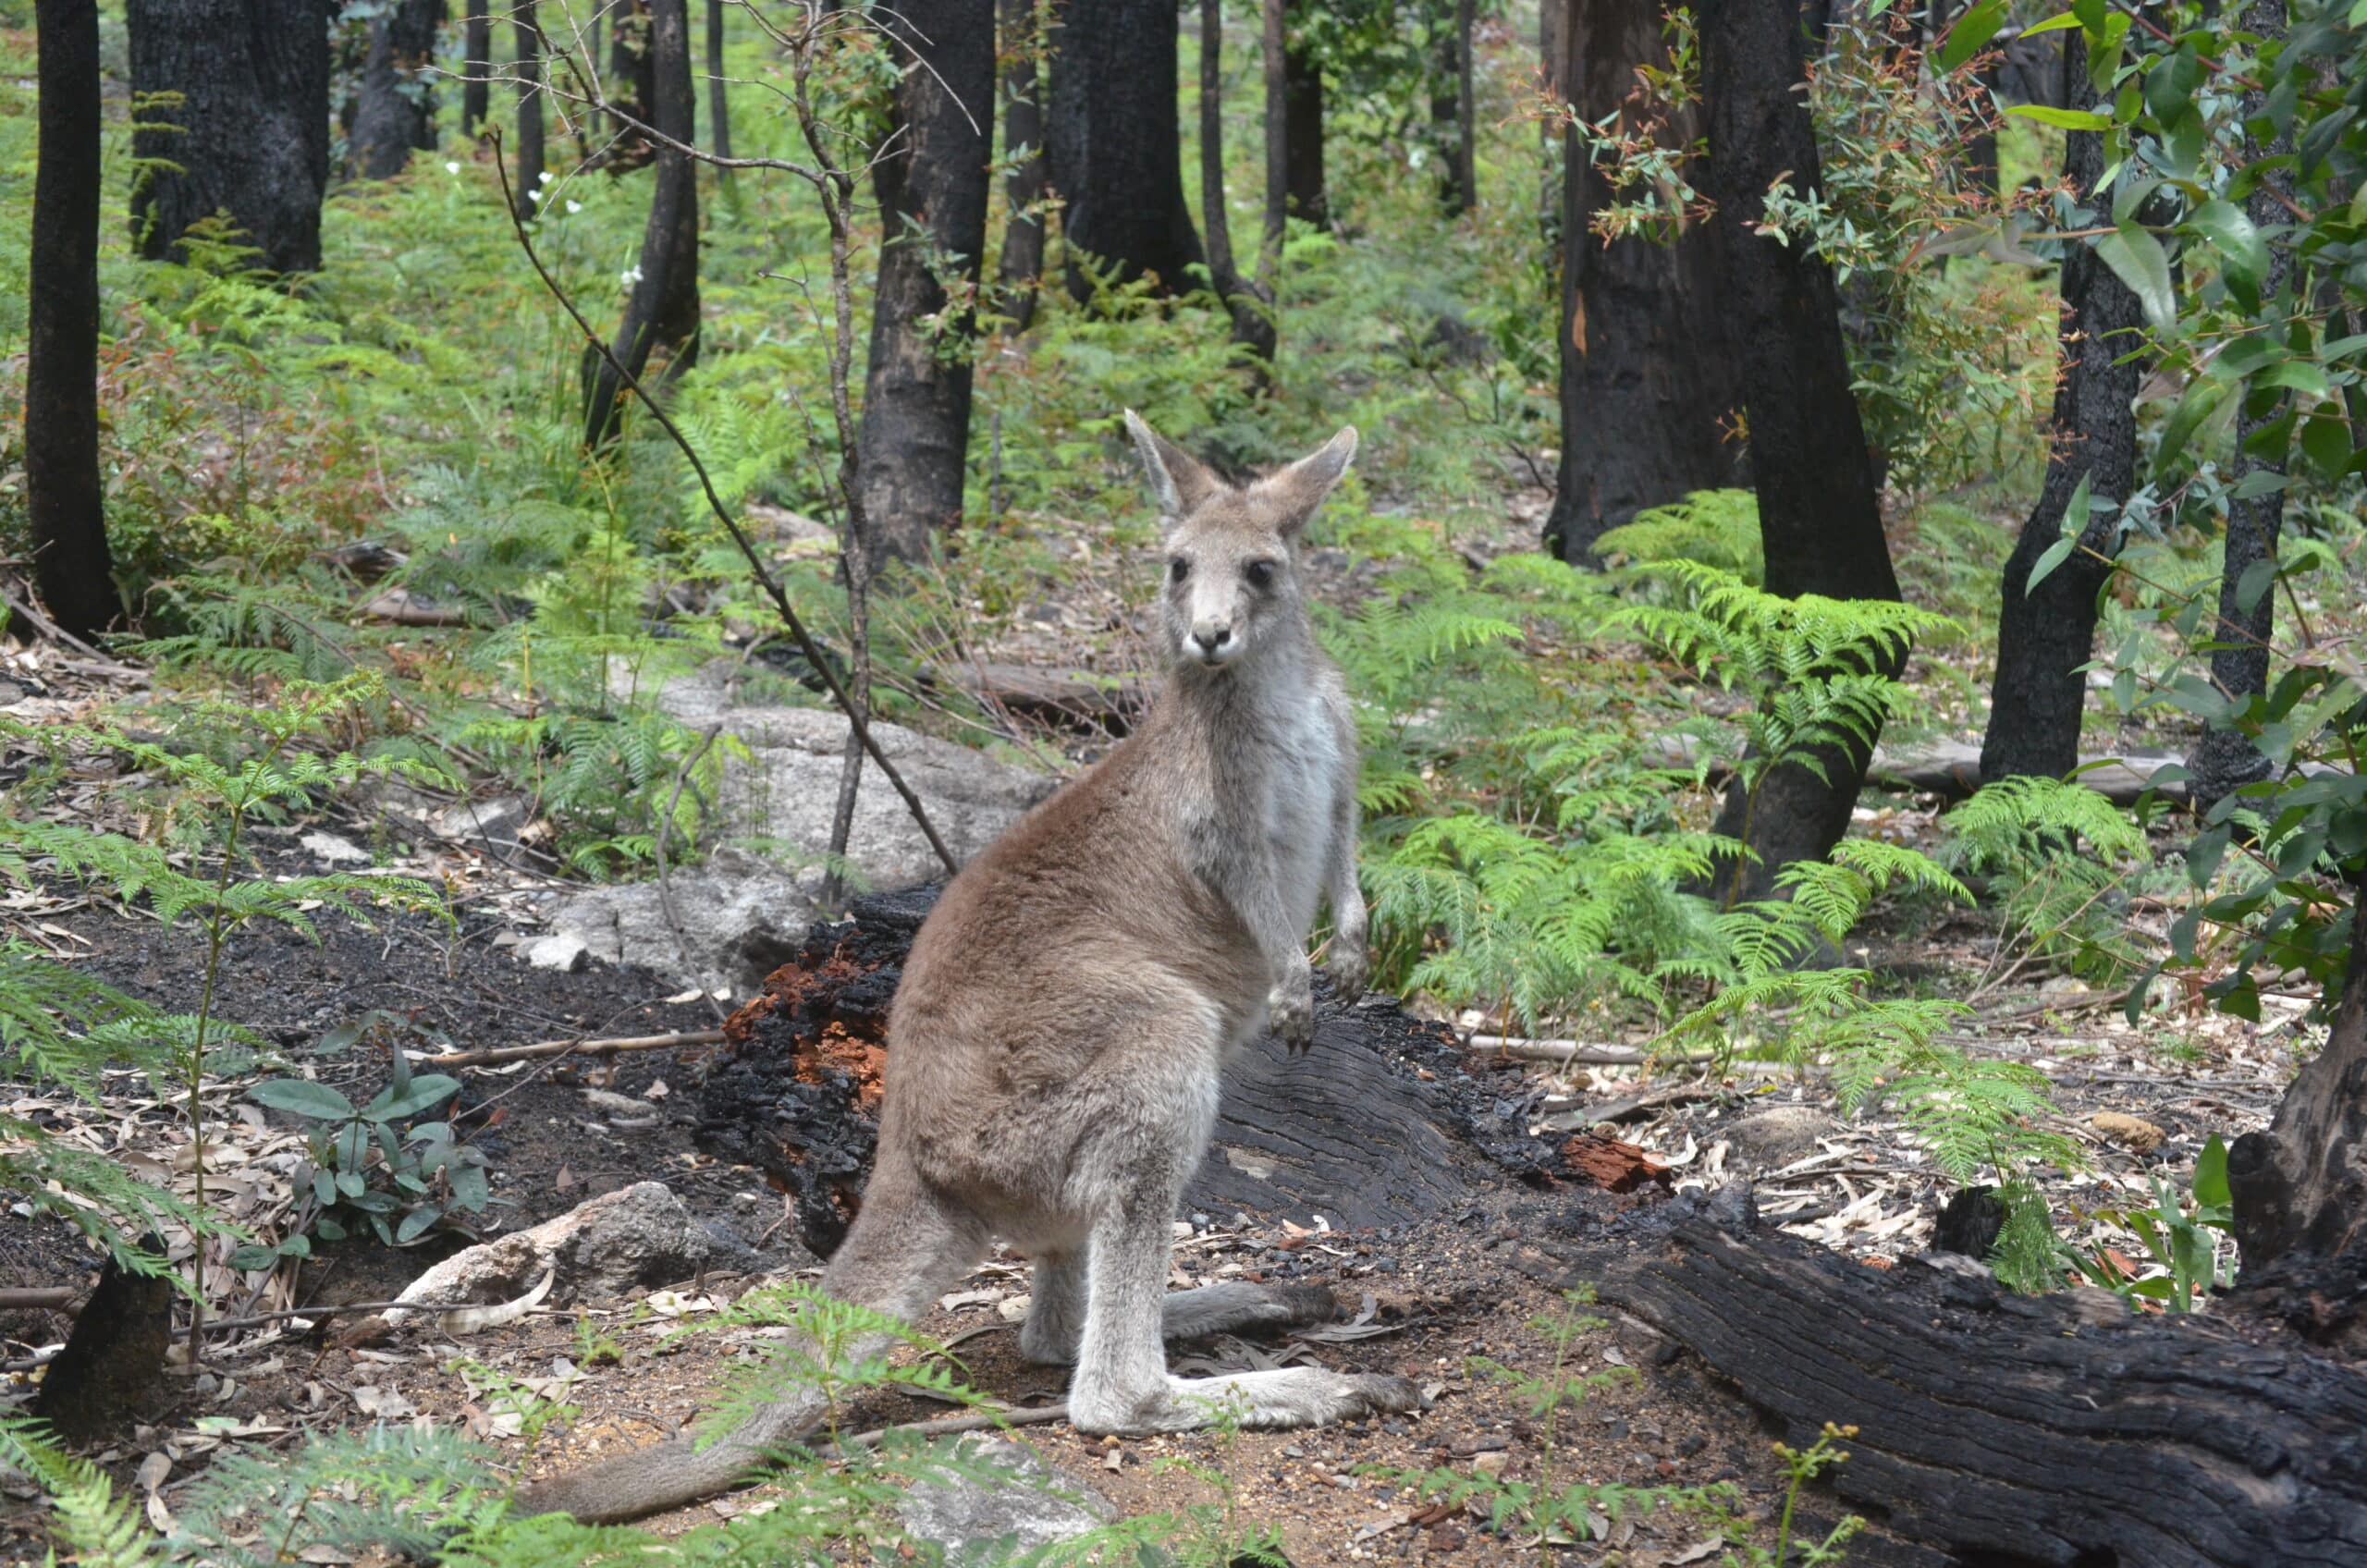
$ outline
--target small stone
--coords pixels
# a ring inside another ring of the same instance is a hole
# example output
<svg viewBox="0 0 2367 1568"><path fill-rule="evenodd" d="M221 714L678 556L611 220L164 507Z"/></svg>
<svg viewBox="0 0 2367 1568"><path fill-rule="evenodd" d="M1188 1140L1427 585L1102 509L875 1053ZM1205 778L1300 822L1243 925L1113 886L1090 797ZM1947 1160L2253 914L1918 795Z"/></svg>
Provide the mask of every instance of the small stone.
<svg viewBox="0 0 2367 1568"><path fill-rule="evenodd" d="M528 962L534 968L567 973L580 972L586 964L589 950L587 944L581 938L568 933L541 937L526 949Z"/></svg>
<svg viewBox="0 0 2367 1568"><path fill-rule="evenodd" d="M1500 1450L1478 1453L1472 1458L1470 1466L1473 1474L1492 1476L1501 1476L1509 1463L1510 1455Z"/></svg>

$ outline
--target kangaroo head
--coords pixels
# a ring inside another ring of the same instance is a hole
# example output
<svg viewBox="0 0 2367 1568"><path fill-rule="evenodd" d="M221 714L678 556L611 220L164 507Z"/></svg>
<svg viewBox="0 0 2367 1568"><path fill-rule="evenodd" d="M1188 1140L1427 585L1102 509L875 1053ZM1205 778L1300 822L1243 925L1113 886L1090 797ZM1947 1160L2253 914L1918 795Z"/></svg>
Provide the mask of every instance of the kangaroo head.
<svg viewBox="0 0 2367 1568"><path fill-rule="evenodd" d="M1161 620L1169 653L1178 663L1217 668L1237 666L1280 636L1293 636L1304 624L1296 550L1309 519L1346 471L1357 447L1355 429L1345 427L1318 451L1245 486L1233 486L1127 410L1125 419L1160 509L1166 557Z"/></svg>

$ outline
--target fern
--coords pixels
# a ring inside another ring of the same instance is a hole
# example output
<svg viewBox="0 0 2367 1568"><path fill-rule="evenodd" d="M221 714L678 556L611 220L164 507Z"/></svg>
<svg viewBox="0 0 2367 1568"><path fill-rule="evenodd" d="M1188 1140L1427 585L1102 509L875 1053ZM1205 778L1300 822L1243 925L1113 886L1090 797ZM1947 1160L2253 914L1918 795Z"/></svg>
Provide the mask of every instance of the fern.
<svg viewBox="0 0 2367 1568"><path fill-rule="evenodd" d="M2150 847L2142 828L2098 792L2073 782L2042 778L2010 778L1986 786L1945 816L1947 863L1982 877L1999 897L2005 938L2022 942L2037 956L2066 962L2073 972L2103 983L2116 982L2141 967L2144 955L2125 917L2126 888L2151 862Z"/></svg>
<svg viewBox="0 0 2367 1568"><path fill-rule="evenodd" d="M1756 494L1748 490L1721 489L1690 493L1682 501L1640 510L1629 522L1603 533L1595 543L1595 553L1604 561L1615 564L1688 560L1723 570L1754 586L1764 582L1762 545Z"/></svg>

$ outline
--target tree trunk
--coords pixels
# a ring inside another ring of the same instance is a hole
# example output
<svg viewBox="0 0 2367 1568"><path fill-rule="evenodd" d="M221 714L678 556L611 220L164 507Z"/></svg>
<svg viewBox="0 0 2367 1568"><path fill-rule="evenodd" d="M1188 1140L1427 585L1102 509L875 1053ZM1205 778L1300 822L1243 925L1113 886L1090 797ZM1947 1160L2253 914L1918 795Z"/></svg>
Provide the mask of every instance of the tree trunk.
<svg viewBox="0 0 2367 1568"><path fill-rule="evenodd" d="M140 119L159 129L135 130L132 154L141 163L130 198L135 248L150 260L168 257L193 223L226 211L262 267L282 274L314 271L321 265L320 212L330 164L330 11L323 0L127 0L133 99L146 104L161 93L178 93L178 104L147 109Z"/></svg>
<svg viewBox="0 0 2367 1568"><path fill-rule="evenodd" d="M966 307L947 315L950 293L968 301L976 288L986 230L995 72L993 0L907 0L878 22L908 60L897 88L892 122L901 134L874 171L887 242L881 247L867 366L858 466L868 563L874 571L889 560L926 560L939 533L958 526L962 512L972 392L969 338L975 324Z"/></svg>
<svg viewBox="0 0 2367 1568"><path fill-rule="evenodd" d="M1230 239L1222 141L1221 0L1199 0L1200 41L1197 105L1203 220L1210 282L1227 307L1233 325L1233 342L1246 348L1256 362L1258 386L1265 387L1277 346L1271 291L1264 280L1254 281L1241 276ZM1272 146L1269 147L1269 179L1273 172Z"/></svg>
<svg viewBox="0 0 2367 1568"><path fill-rule="evenodd" d="M515 177L521 213L536 215L545 189L546 145L541 81L545 51L536 18L536 0L514 0L513 31L516 58L515 74L519 81L518 123Z"/></svg>
<svg viewBox="0 0 2367 1568"><path fill-rule="evenodd" d="M1805 1448L1827 1422L1854 1427L1831 1488L1897 1534L1944 1552L1948 1562L1991 1568L2333 1568L2367 1560L2367 1471L2359 1463L2359 1434L2367 1418L2367 1376L2278 1337L2245 1331L2219 1317L2138 1317L2120 1299L2089 1289L2034 1298L2010 1296L1972 1260L1928 1254L1883 1271L1758 1225L1746 1191L1731 1190L1699 1206L1681 1199L1627 1223L1621 1251L1657 1230L1638 1256L1607 1256L1602 1246L1546 1242L1610 1303L1678 1341L1776 1422L1787 1441Z"/></svg>
<svg viewBox="0 0 2367 1568"><path fill-rule="evenodd" d="M732 158L728 87L725 66L726 19L728 8L724 0L707 0L705 18L705 51L709 97L708 150L720 158ZM718 189L728 192L733 186L736 172L725 166L717 170Z"/></svg>
<svg viewBox="0 0 2367 1568"><path fill-rule="evenodd" d="M2054 404L2049 460L2042 495L2004 569L1996 666L1981 765L1984 780L2014 776L2065 777L2077 766L2086 683L2100 594L2113 569L2106 558L2116 549L2113 513L2077 521L2080 544L2032 589L2028 581L2040 557L2064 535L2066 509L2083 479L2092 500L2117 508L2132 491L2136 459L2135 411L2140 367L2127 357L2143 323L2137 298L2088 245L2068 240L2061 267L2060 349L2064 362ZM2066 176L2086 205L2104 170L2101 136L2073 131L2067 135ZM2084 47L2068 47L2066 70L2083 70Z"/></svg>
<svg viewBox="0 0 2367 1568"><path fill-rule="evenodd" d="M1278 290L1282 253L1286 239L1291 173L1290 84L1285 18L1286 0L1262 0L1261 58L1263 89L1264 187L1259 277L1269 296Z"/></svg>
<svg viewBox="0 0 2367 1568"><path fill-rule="evenodd" d="M1588 232L1591 216L1613 200L1609 182L1573 131L1564 137L1560 401L1562 434L1558 490L1544 531L1548 547L1573 563L1591 560L1596 539L1648 507L1677 500L1688 492L1736 484L1737 463L1722 427L1742 398L1717 276L1719 235L1714 225L1694 223L1671 244L1629 235L1607 245ZM1584 117L1596 122L1619 108L1634 87L1637 66L1664 59L1660 6L1652 0L1569 0L1563 37L1566 53L1551 76ZM1697 133L1688 117L1674 133L1687 140Z"/></svg>
<svg viewBox="0 0 2367 1568"><path fill-rule="evenodd" d="M694 361L699 322L696 162L684 153L665 147L655 153L656 189L627 310L611 349L617 359L640 380L654 348L665 348L671 355L664 375L668 381ZM693 135L693 88L690 65L686 0L651 0L647 7L652 83L652 127L662 135L687 143ZM620 379L604 359L586 351L586 446L601 447L614 438L619 429Z"/></svg>
<svg viewBox="0 0 2367 1568"><path fill-rule="evenodd" d="M1163 293L1192 288L1191 272L1206 260L1184 194L1175 89L1178 63L1178 11L1172 0L1096 0L1057 11L1052 35L1052 80L1047 143L1049 181L1063 200L1068 288L1079 301L1090 301L1096 288L1087 265L1114 283L1151 277Z"/></svg>
<svg viewBox="0 0 2367 1568"><path fill-rule="evenodd" d="M1325 92L1319 58L1303 46L1287 46L1284 53L1285 88L1284 141L1287 151L1287 211L1318 228L1330 224L1325 162Z"/></svg>
<svg viewBox="0 0 2367 1568"><path fill-rule="evenodd" d="M1562 209L1567 175L1567 159L1556 157L1569 138L1566 129L1558 129L1549 116L1538 116L1539 142L1539 187L1538 194L1538 219L1539 233L1549 248L1554 276L1561 276L1565 261ZM1571 103L1568 81L1572 0L1540 0L1539 18L1539 53L1540 87L1548 101L1556 105ZM1566 337L1568 299L1564 296L1564 325Z"/></svg>
<svg viewBox="0 0 2367 1568"><path fill-rule="evenodd" d="M2228 501L2223 573L2211 665L2213 682L2224 694L2239 702L2266 692L2275 606L2275 570L2281 531L2284 490L2281 484L2252 497ZM2268 774L2271 765L2243 731L2215 721L2203 733L2188 760L2198 801L2206 805ZM2291 395L2280 390L2268 398L2247 398L2236 420L2236 450L2229 472L2231 491L2253 474L2285 475ZM2261 178L2246 201L2248 216L2263 236L2273 236L2289 226L2290 175L2285 168L2259 169L2263 159L2291 156L2289 129L2264 145L2246 129L2245 157ZM2287 19L2285 0L2256 0L2241 13L2241 30L2271 43L2284 39ZM2286 293L2291 273L2288 247L2271 238L2260 291L2264 310ZM2269 111L2263 92L2246 91L2242 110L2248 126ZM2257 439L2274 449L2252 450Z"/></svg>
<svg viewBox="0 0 2367 1568"><path fill-rule="evenodd" d="M2228 1174L2240 1265L2238 1295L2319 1343L2338 1344L2353 1356L2367 1356L2367 867L2351 878L2351 939L2346 972L2326 1040L2286 1091L2268 1132L2243 1134L2228 1150Z"/></svg>
<svg viewBox="0 0 2367 1568"><path fill-rule="evenodd" d="M464 43L462 113L462 137L472 139L488 116L491 61L491 19L486 7L487 0L465 0L463 36Z"/></svg>
<svg viewBox="0 0 2367 1568"><path fill-rule="evenodd" d="M1457 0L1455 27L1456 136L1453 169L1455 206L1461 214L1476 212L1478 201L1476 164L1476 114L1475 0Z"/></svg>
<svg viewBox="0 0 2367 1568"><path fill-rule="evenodd" d="M1024 332L1032 323L1042 273L1046 221L1040 207L1046 188L1041 42L1036 31L1035 0L1000 0L998 51L1005 67L1002 81L1003 146L1011 164L1005 186L1009 213L998 271L1000 310L1016 332Z"/></svg>
<svg viewBox="0 0 2367 1568"><path fill-rule="evenodd" d="M1749 432L1748 454L1760 516L1768 590L1781 595L1896 600L1900 595L1883 534L1874 468L1851 386L1833 277L1822 260L1755 230L1769 186L1781 176L1808 194L1821 187L1820 161L1801 84L1805 72L1798 8L1791 0L1718 0L1701 9L1701 55L1710 145L1709 192L1716 202L1725 306L1737 353ZM1753 800L1731 788L1716 830L1744 840L1756 858L1735 864L1729 897L1764 897L1782 865L1823 857L1846 833L1863 777L1869 747L1834 748L1818 773L1797 764L1770 770Z"/></svg>
<svg viewBox="0 0 2367 1568"><path fill-rule="evenodd" d="M368 44L348 132L350 166L355 178L373 179L391 178L406 166L413 150L435 147L433 61L436 32L446 16L445 0L394 0L369 22Z"/></svg>
<svg viewBox="0 0 2367 1568"><path fill-rule="evenodd" d="M105 530L97 401L98 284L97 263L103 123L99 30L95 0L41 0L37 7L38 143L28 278L29 337L25 392L25 482L35 582L52 617L64 631L87 642L96 639L121 613Z"/></svg>

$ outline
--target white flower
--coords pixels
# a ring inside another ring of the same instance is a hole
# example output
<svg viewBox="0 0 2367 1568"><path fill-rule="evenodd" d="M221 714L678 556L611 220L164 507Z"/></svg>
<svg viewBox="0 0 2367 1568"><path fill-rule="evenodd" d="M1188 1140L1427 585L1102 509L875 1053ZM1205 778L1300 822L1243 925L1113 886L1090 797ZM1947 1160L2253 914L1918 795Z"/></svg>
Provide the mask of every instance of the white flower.
<svg viewBox="0 0 2367 1568"><path fill-rule="evenodd" d="M642 271L637 265L632 268L624 272L620 276L621 280L624 284L631 285L636 284L644 279Z"/></svg>
<svg viewBox="0 0 2367 1568"><path fill-rule="evenodd" d="M1411 148L1408 153L1408 164L1410 167L1417 170L1424 166L1428 156L1428 150L1418 145Z"/></svg>
<svg viewBox="0 0 2367 1568"><path fill-rule="evenodd" d="M460 165L457 162L447 162L445 165L448 174L456 176L460 172Z"/></svg>
<svg viewBox="0 0 2367 1568"><path fill-rule="evenodd" d="M570 214L580 213L582 209L582 203L570 198L565 203L567 212Z"/></svg>
<svg viewBox="0 0 2367 1568"><path fill-rule="evenodd" d="M544 199L544 192L538 189L530 190L525 193L528 201L538 203Z"/></svg>
<svg viewBox="0 0 2367 1568"><path fill-rule="evenodd" d="M549 170L545 170L538 175L538 184L547 184L555 178Z"/></svg>

